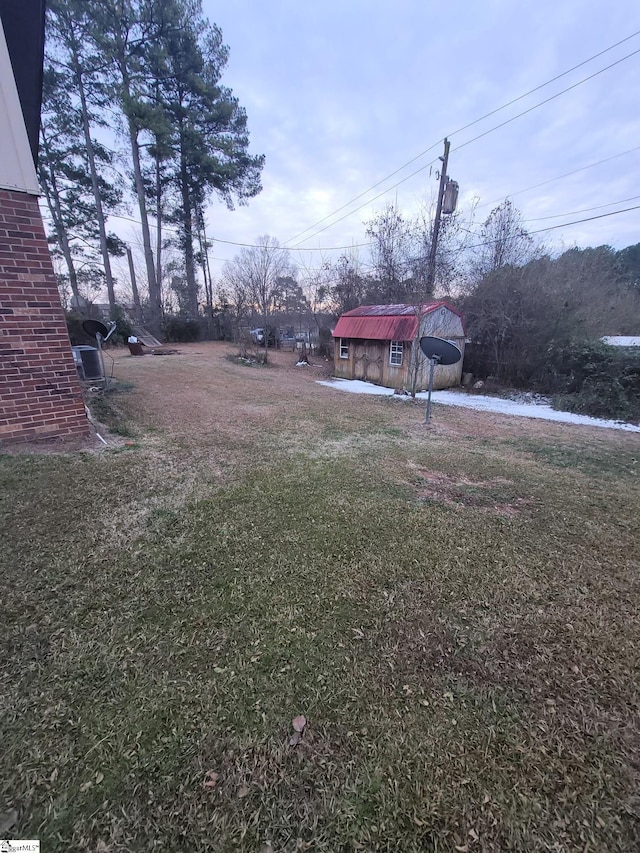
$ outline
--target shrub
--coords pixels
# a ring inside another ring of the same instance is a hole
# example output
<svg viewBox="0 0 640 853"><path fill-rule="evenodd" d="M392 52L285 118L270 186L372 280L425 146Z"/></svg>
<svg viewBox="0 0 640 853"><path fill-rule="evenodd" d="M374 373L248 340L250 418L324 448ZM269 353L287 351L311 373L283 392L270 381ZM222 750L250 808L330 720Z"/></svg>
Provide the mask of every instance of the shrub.
<svg viewBox="0 0 640 853"><path fill-rule="evenodd" d="M630 420L640 420L640 353L631 349L617 348L598 342L584 342L551 348L548 354L548 373L540 384L542 390L557 394L553 401L556 408L594 416Z"/></svg>
<svg viewBox="0 0 640 853"><path fill-rule="evenodd" d="M115 307L115 316L116 328L109 341L115 344L119 343L123 344L127 343L128 339L132 334L132 328L121 306L117 305Z"/></svg>
<svg viewBox="0 0 640 853"><path fill-rule="evenodd" d="M84 331L82 324L88 317L76 311L65 313L67 328L72 346L85 345L96 346L96 339L92 336L87 335ZM126 343L129 337L132 333L132 328L121 306L115 305L115 316L116 328L109 338L108 344L119 344ZM104 323L108 327L108 322Z"/></svg>
<svg viewBox="0 0 640 853"><path fill-rule="evenodd" d="M164 323L164 333L167 341L183 343L193 342L199 340L201 335L201 329L200 322L191 318L173 317L167 317Z"/></svg>
<svg viewBox="0 0 640 853"><path fill-rule="evenodd" d="M333 358L333 340L331 330L328 326L321 326L319 330L319 356L327 358Z"/></svg>
<svg viewBox="0 0 640 853"><path fill-rule="evenodd" d="M73 346L91 345L95 346L95 338L87 335L82 326L83 321L87 318L76 312L67 312L65 315L67 329L72 347Z"/></svg>

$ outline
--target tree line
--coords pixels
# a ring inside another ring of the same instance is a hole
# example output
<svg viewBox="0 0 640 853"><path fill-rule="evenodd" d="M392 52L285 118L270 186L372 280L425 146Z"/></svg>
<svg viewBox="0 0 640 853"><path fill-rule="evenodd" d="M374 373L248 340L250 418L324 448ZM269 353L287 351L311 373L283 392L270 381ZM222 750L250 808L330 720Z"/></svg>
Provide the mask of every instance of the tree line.
<svg viewBox="0 0 640 853"><path fill-rule="evenodd" d="M422 303L436 296L450 298L463 310L475 354L474 372L514 383L525 383L540 373L539 360L552 343L596 339L607 334L638 334L640 330L640 244L618 251L607 246L552 252L527 231L521 214L508 199L492 210L476 228L472 221L474 211L460 212L444 219L436 255L435 280L428 277L433 220L426 208L411 218L390 203L364 224L370 247L364 258L356 252L347 253L312 270L295 269L286 250L272 237L259 238L255 247L244 249L223 268L219 290L220 302L232 312L236 326L253 313L257 313L266 325L277 302L282 280L302 281L307 313L321 325L362 304Z"/></svg>
<svg viewBox="0 0 640 853"><path fill-rule="evenodd" d="M109 216L123 209L127 198L133 199L140 224L145 273L141 298L132 265L133 298L137 309L145 301L145 321L159 333L162 317L166 251L177 251L185 284L185 303L195 317L199 310L199 277L203 279L207 307L212 310L215 296L207 258L205 207L213 195L222 199L230 209L260 193L264 156L250 154L246 112L221 78L230 55L219 28L204 18L200 0L49 0L47 15L39 175L50 216L52 246L64 266L66 280L77 304L81 304L83 286L105 286L112 315L117 311L112 259L127 249L107 227Z"/></svg>

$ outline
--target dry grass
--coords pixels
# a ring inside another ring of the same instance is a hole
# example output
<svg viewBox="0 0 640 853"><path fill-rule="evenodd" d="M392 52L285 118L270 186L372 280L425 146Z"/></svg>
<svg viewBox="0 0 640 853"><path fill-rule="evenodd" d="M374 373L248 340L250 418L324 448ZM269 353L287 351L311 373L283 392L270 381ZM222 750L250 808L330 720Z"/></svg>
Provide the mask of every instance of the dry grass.
<svg viewBox="0 0 640 853"><path fill-rule="evenodd" d="M269 368L235 364L224 345L181 346L182 355L145 359L117 357L116 377L134 388L105 400L101 415L130 439L102 453L15 455L0 458L3 547L3 743L0 812L17 811L11 837L40 837L47 851L257 851L269 841L274 851L632 851L640 848L639 679L638 441L634 436L436 407L433 427L423 426L421 408L407 401L346 395L314 384L327 367L294 368L292 354L278 354ZM302 712L308 721L299 744L291 746L291 720Z"/></svg>

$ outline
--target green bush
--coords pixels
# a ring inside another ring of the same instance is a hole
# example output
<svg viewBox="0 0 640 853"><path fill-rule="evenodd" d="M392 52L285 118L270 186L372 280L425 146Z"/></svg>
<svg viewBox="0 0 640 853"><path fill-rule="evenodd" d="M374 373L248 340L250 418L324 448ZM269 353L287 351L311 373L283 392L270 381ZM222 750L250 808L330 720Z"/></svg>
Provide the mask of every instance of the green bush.
<svg viewBox="0 0 640 853"><path fill-rule="evenodd" d="M167 317L164 323L164 333L167 341L183 343L193 342L199 340L201 335L201 326L199 321L190 318L174 317Z"/></svg>
<svg viewBox="0 0 640 853"><path fill-rule="evenodd" d="M96 346L96 339L92 336L87 335L83 329L82 324L88 317L76 311L65 313L67 328L72 346L85 345ZM121 306L115 305L115 315L116 329L109 338L109 344L125 344L132 333L132 328ZM108 322L104 323L108 327Z"/></svg>
<svg viewBox="0 0 640 853"><path fill-rule="evenodd" d="M321 326L319 329L319 355L326 358L333 358L333 340L331 330L328 326Z"/></svg>
<svg viewBox="0 0 640 853"><path fill-rule="evenodd" d="M115 315L116 329L109 339L109 341L115 344L123 344L127 343L128 339L132 334L132 327L125 315L124 311L121 306L117 305L115 307Z"/></svg>
<svg viewBox="0 0 640 853"><path fill-rule="evenodd" d="M82 322L87 318L77 312L67 312L65 316L67 328L70 340L72 346L90 345L95 346L95 338L86 334L82 326Z"/></svg>
<svg viewBox="0 0 640 853"><path fill-rule="evenodd" d="M540 384L542 390L555 394L554 403L556 408L598 417L603 417L635 421L640 420L640 353L631 349L613 347L599 342L586 342L551 348L548 354L548 372Z"/></svg>

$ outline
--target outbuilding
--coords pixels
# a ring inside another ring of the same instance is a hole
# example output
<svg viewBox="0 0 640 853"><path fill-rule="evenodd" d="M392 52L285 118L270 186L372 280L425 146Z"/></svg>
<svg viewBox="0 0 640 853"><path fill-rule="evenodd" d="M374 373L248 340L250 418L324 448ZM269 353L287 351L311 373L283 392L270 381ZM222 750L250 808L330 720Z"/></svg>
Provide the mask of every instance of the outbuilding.
<svg viewBox="0 0 640 853"><path fill-rule="evenodd" d="M419 343L422 336L440 337L452 341L464 353L465 332L461 313L445 301L436 301L419 306L404 304L362 306L345 313L339 318L333 333L335 343L334 350L335 375L340 378L365 380L386 387L412 389L414 375L416 378L415 391L425 390L428 386L429 363L420 350ZM461 384L462 358L456 365L435 367L434 388L441 389Z"/></svg>

